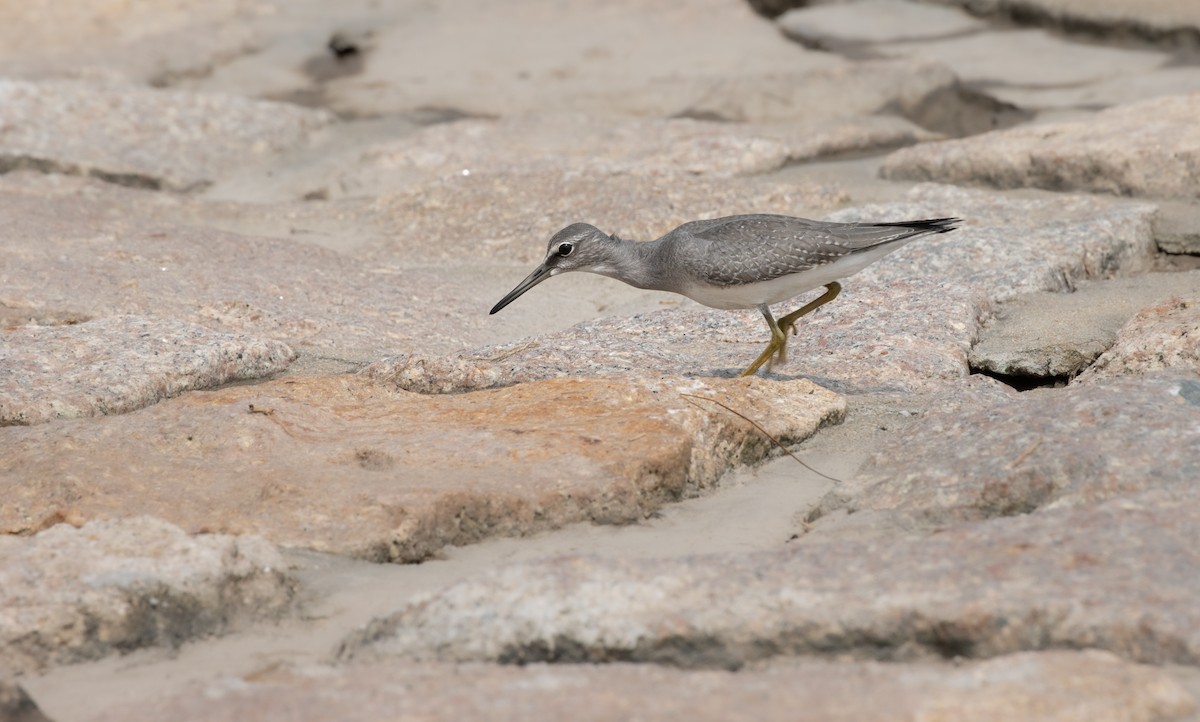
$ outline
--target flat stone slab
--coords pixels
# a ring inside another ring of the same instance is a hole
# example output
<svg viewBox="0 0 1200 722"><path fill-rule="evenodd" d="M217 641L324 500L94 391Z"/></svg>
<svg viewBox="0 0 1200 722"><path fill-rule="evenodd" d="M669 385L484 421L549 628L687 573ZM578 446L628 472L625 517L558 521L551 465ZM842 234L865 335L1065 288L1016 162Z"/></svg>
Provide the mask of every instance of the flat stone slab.
<svg viewBox="0 0 1200 722"><path fill-rule="evenodd" d="M8 722L50 722L35 702L21 686L14 681L0 680L0 718Z"/></svg>
<svg viewBox="0 0 1200 722"><path fill-rule="evenodd" d="M854 0L832 4L799 7L786 12L774 20L784 33L806 43L818 42L824 45L830 41L841 42L876 43L905 40L927 40L946 36L975 33L989 26L961 10L907 2L903 0Z"/></svg>
<svg viewBox="0 0 1200 722"><path fill-rule="evenodd" d="M237 380L258 379L284 370L297 354L284 343L239 335L217 333L190 323L117 315L70 326L27 326L0 333L0 426L36 424L58 419L129 412L191 390L210 388Z"/></svg>
<svg viewBox="0 0 1200 722"><path fill-rule="evenodd" d="M293 609L295 585L276 549L259 538L222 535L190 536L177 527L149 516L92 522L78 528L62 523L30 537L0 535L0 675L35 670L47 665L82 661L150 646L175 647L196 637L222 633L243 620L277 618Z"/></svg>
<svg viewBox="0 0 1200 722"><path fill-rule="evenodd" d="M0 29L0 63L8 77L31 77L114 76L127 77L158 86L188 75L200 74L235 55L253 52L257 39L250 26L263 8L244 2L209 2L205 0L166 0L162 2L99 4L84 0L63 0L52 5L5 3L5 22Z"/></svg>
<svg viewBox="0 0 1200 722"><path fill-rule="evenodd" d="M119 83L99 84L65 80L28 81L0 79L0 172L27 169L91 176L135 187L189 191L200 188L237 167L302 144L316 131L335 120L331 114L292 105L222 95L175 92Z"/></svg>
<svg viewBox="0 0 1200 722"><path fill-rule="evenodd" d="M1080 384L1098 385L1127 376L1137 376L1165 371L1200 374L1200 292L1193 291L1174 296L1140 312L1118 332L1116 342L1076 380ZM1200 275L1194 272L1187 276Z"/></svg>
<svg viewBox="0 0 1200 722"><path fill-rule="evenodd" d="M397 657L415 661L586 662L639 661L690 667L737 668L756 660L793 655L853 655L878 659L983 658L1030 650L1098 648L1138 662L1196 664L1200 657L1200 577L1189 572L1200 563L1194 532L1200 516L1195 488L1123 497L1094 506L1040 511L1034 514L949 527L929 536L826 542L807 537L782 551L658 560L611 560L577 556L506 566L455 584L419 600L349 636L342 645L342 658Z"/></svg>
<svg viewBox="0 0 1200 722"><path fill-rule="evenodd" d="M6 312L36 319L81 319L125 315L196 324L215 331L283 341L300 352L316 348L376 357L399 348L462 348L453 323L431 324L427 308L438 309L439 319L465 317L462 298L434 284L421 285L419 273L407 277L304 242L241 235L188 224L168 217L178 206L151 193L118 187L111 193L80 183L61 192L0 190L0 215L9 220L0 227L0 304Z"/></svg>
<svg viewBox="0 0 1200 722"><path fill-rule="evenodd" d="M471 394L432 397L397 391L355 375L292 378L180 397L128 414L69 424L7 429L0 439L0 531L11 534L32 532L61 517L84 519L155 515L192 532L256 533L280 545L326 551L381 561L421 561L448 544L463 545L491 536L527 534L580 521L620 524L637 521L669 502L711 488L728 468L761 460L775 448L758 429L709 397L759 422L764 431L787 444L808 437L824 424L841 421L845 400L806 381L651 379L631 380L557 380Z"/></svg>
<svg viewBox="0 0 1200 722"><path fill-rule="evenodd" d="M970 353L970 367L1001 375L1036 378L1074 377L1087 368L1115 342L1119 330L1142 309L1177 292L1187 292L1200 287L1200 272L1160 273L1100 281L1080 281L1071 293L1037 293L1018 296L996 308L995 317L985 325ZM1130 345L1148 356L1163 351L1162 338L1158 344L1147 338ZM1200 324L1200 317L1190 320L1194 327Z"/></svg>
<svg viewBox="0 0 1200 722"><path fill-rule="evenodd" d="M1151 40L1164 40L1176 34L1182 42L1194 36L1195 29L1200 26L1200 8L1187 0L1157 0L1150 2L1132 2L1128 0L939 0L944 3L963 6L980 15L1018 15L1026 22L1035 22L1058 28L1090 31L1100 35L1109 34L1114 37L1129 35Z"/></svg>
<svg viewBox="0 0 1200 722"><path fill-rule="evenodd" d="M436 125L408 137L368 148L342 176L337 186L359 192L455 176L486 173L522 176L529 173L556 172L564 175L609 176L609 182L621 182L626 175L659 177L670 175L726 177L769 173L788 163L834 154L908 145L941 137L900 118L880 116L856 117L801 124L762 124L708 121L689 118L635 119L564 113L543 113L492 120L471 119Z"/></svg>
<svg viewBox="0 0 1200 722"><path fill-rule="evenodd" d="M1135 493L1162 490L1181 492L1194 488L1200 468L1200 429L1195 422L1200 404L1200 377L1180 368L1173 377L1132 378L1022 394L972 408L955 402L926 412L920 424L880 449L854 478L836 487L808 517L813 520L833 510L896 512L922 529L959 520L1026 514L1038 509L1072 507Z"/></svg>
<svg viewBox="0 0 1200 722"><path fill-rule="evenodd" d="M645 665L420 666L394 663L358 664L342 668L285 669L258 675L252 680L223 681L164 700L139 700L138 705L104 712L97 720L126 720L139 715L158 719L222 721L262 718L287 710L290 719L464 720L483 719L528 722L559 720L795 720L798 709L807 718L870 722L911 720L944 715L987 720L1021 722L1029 720L1117 722L1130 719L1183 720L1196 709L1196 701L1181 685L1159 669L1126 663L1100 651L1015 654L981 662L900 665L858 661L804 660L734 673L718 670L681 670Z"/></svg>
<svg viewBox="0 0 1200 722"><path fill-rule="evenodd" d="M698 378L725 378L737 375L765 349L770 336L759 311L665 310L628 317L606 318L524 340L446 356L404 354L383 359L363 369L362 374L399 388L422 393L446 393L506 386L545 379L576 377L633 377L680 374ZM847 289L832 303L802 321L788 345L789 361L773 366L771 378L806 378L841 392L921 391L939 388L968 374L967 353L987 306L986 297L970 288L919 280L887 284L846 285ZM779 315L803 305L802 299L775 307Z"/></svg>
<svg viewBox="0 0 1200 722"><path fill-rule="evenodd" d="M884 178L982 184L1000 188L1036 187L1052 190L1085 190L1119 195L1193 199L1200 196L1200 127L1194 121L1200 111L1200 92L1155 99L1109 108L1089 119L1016 128L963 139L924 144L891 153L880 169Z"/></svg>
<svg viewBox="0 0 1200 722"><path fill-rule="evenodd" d="M380 219L380 232L386 239L363 248L362 257L381 263L461 264L465 259L498 258L530 264L543 260L548 239L561 228L578 221L590 222L619 236L648 241L687 221L736 213L775 212L815 215L846 206L851 197L836 186L812 183L777 183L757 179L696 177L676 173L621 176L578 174L565 169L515 175L504 172L479 172L464 176L460 172L418 185L410 184L379 196L371 206Z"/></svg>
<svg viewBox="0 0 1200 722"><path fill-rule="evenodd" d="M829 216L837 221L876 221L955 216L965 218L959 231L917 240L846 281L840 297L803 320L789 344L790 362L773 369L779 373L798 374L840 391L927 390L968 373L967 355L992 304L1032 290L1059 291L1073 288L1074 279L1133 273L1149 268L1156 251L1152 233L1153 206L1085 196L1021 199L953 187L926 185L913 189L906 202L846 209ZM667 310L630 318L614 318L578 325L568 330L448 356L408 353L384 358L364 372L411 391L438 393L491 387L570 375L636 374L646 372L727 376L748 367L766 345L766 325L757 311ZM539 289L533 290L517 304L537 303ZM781 314L803 305L799 300L775 308ZM542 260L544 247L537 245L531 264ZM567 277L550 283L570 283Z"/></svg>

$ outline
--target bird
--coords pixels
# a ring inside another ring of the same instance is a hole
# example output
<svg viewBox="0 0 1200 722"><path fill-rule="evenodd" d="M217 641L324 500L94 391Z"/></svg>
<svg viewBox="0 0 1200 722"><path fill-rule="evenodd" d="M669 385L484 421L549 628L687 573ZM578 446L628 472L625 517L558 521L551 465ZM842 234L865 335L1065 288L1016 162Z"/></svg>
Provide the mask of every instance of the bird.
<svg viewBox="0 0 1200 722"><path fill-rule="evenodd" d="M797 320L831 301L841 292L841 281L918 237L955 231L960 217L877 223L838 223L774 214L743 214L684 223L656 240L644 242L621 239L587 223L572 223L551 236L543 262L490 310L493 315L548 278L570 271L584 271L613 278L635 287L680 294L708 307L729 310L758 308L767 323L771 337L768 346L740 376L754 375L763 365L786 362L788 332L795 333ZM821 296L776 320L768 307L822 286L826 289Z"/></svg>

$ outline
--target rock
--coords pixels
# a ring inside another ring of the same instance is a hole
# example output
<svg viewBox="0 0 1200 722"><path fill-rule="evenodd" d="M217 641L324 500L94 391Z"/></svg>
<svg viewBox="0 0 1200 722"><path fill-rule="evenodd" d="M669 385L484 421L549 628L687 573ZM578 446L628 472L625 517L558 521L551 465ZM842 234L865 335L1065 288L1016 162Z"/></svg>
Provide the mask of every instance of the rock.
<svg viewBox="0 0 1200 722"><path fill-rule="evenodd" d="M300 145L316 131L334 120L330 114L288 105L228 96L165 91L118 83L95 84L69 80L40 81L0 80L0 126L6 129L0 137L0 172L24 169L91 176L121 184L154 189L193 190L211 183L217 176L249 162Z"/></svg>
<svg viewBox="0 0 1200 722"><path fill-rule="evenodd" d="M37 705L20 685L11 681L0 679L0 722L50 722Z"/></svg>
<svg viewBox="0 0 1200 722"><path fill-rule="evenodd" d="M1046 510L1022 516L953 526L928 536L822 543L817 535L781 551L657 560L609 560L577 556L506 566L465 580L417 601L349 636L342 644L342 658L462 661L486 660L510 663L639 661L687 667L734 668L762 659L796 655L852 655L884 660L982 658L1029 650L1097 648L1143 663L1195 665L1200 658L1200 578L1186 571L1200 563L1193 530L1200 521L1200 503L1193 487L1120 498L1092 506Z"/></svg>
<svg viewBox="0 0 1200 722"><path fill-rule="evenodd" d="M1148 270L1154 257L1153 206L1083 196L1019 199L951 187L921 186L910 193L908 202L847 209L830 215L832 221L873 221L954 216L966 218L959 231L917 240L843 283L845 289L838 299L802 321L796 337L789 344L792 362L774 370L803 375L840 391L927 390L967 374L966 355L993 300L1003 301L1028 290L1069 290L1076 279ZM637 317L591 321L568 330L444 357L420 352L389 356L365 372L406 389L427 393L484 388L575 374L671 373L732 374L747 366L763 347L765 326L757 312L667 310ZM775 307L780 314L801 306L801 300ZM529 263L541 261L545 248L536 246ZM519 302L535 303L540 287Z"/></svg>
<svg viewBox="0 0 1200 722"><path fill-rule="evenodd" d="M1200 373L1200 293L1193 291L1172 297L1154 306L1143 310L1118 332L1116 342L1090 367L1077 380L1080 384L1099 385L1130 375L1138 376L1166 369L1178 373ZM1194 272L1187 276L1198 275Z"/></svg>
<svg viewBox="0 0 1200 722"><path fill-rule="evenodd" d="M1200 193L1200 128L1193 121L1200 108L1200 93L1148 100L1103 110L1089 120L1046 124L999 131L971 138L924 144L890 154L880 170L884 178L984 184L1000 188L1035 187L1056 190L1084 190L1124 195L1195 199ZM1162 143L1163 138L1173 139L1169 146Z"/></svg>
<svg viewBox="0 0 1200 722"><path fill-rule="evenodd" d="M941 3L962 6L979 15L997 15L1014 19L1024 23L1033 23L1061 30L1082 32L1108 39L1125 39L1129 37L1186 46L1194 42L1200 22L1200 12L1195 5L1185 0L1166 0L1150 3L1134 3L1123 0L936 0Z"/></svg>
<svg viewBox="0 0 1200 722"><path fill-rule="evenodd" d="M85 0L66 0L52 4L4 3L6 21L0 31L0 63L9 77L45 77L78 75L129 78L159 87L181 77L204 73L242 53L251 53L259 39L251 28L252 21L261 13L261 6L239 0L212 2L201 0L168 0L164 2L131 2L99 5Z"/></svg>
<svg viewBox="0 0 1200 722"><path fill-rule="evenodd" d="M743 5L707 0L687 0L667 8L623 0L617 5L593 0L566 7L547 0L530 0L522 5L520 22L513 22L512 10L483 3L429 7L389 17L376 27L376 47L359 75L329 81L322 86L327 105L343 114L379 116L423 108L451 109L471 115L506 115L549 109L588 112L609 112L664 117L686 108L688 100L705 92L715 81L774 74L781 68L808 70L843 65L843 60L823 54L808 52L787 41ZM208 83L237 81L219 74ZM607 40L620 37L619 51ZM636 25L629 22L629 13L637 13Z"/></svg>
<svg viewBox="0 0 1200 722"><path fill-rule="evenodd" d="M1080 85L1125 75L1127 84L1133 78L1166 65L1171 58L1164 52L1074 43L1041 30L1010 30L974 33L941 39L926 39L917 44L882 45L873 49L886 57L900 57L920 61L941 63L950 68L963 82L986 87L989 94L1009 102L1019 102L1021 95L1009 96L1007 87Z"/></svg>
<svg viewBox="0 0 1200 722"><path fill-rule="evenodd" d="M837 187L809 183L795 184L775 183L754 179L699 178L677 175L592 176L560 171L514 175L507 173L473 173L464 177L460 171L445 178L381 195L371 207L381 217L384 240L363 249L363 256L381 262L460 264L468 252L472 258L503 258L528 264L544 259L548 237L573 221L588 221L622 237L651 240L684 222L741 212L770 211L801 215L825 212L844 205L850 198ZM509 289L497 289L501 295Z"/></svg>
<svg viewBox="0 0 1200 722"><path fill-rule="evenodd" d="M78 528L61 523L31 537L0 535L0 674L37 670L46 665L76 662L150 646L176 646L200 636L222 633L246 619L276 619L293 608L294 586L277 551L259 538L218 535L187 536L181 529L151 517L89 522Z"/></svg>
<svg viewBox="0 0 1200 722"><path fill-rule="evenodd" d="M397 283L396 276L338 253L295 241L242 236L155 217L170 215L174 204L147 211L160 203L157 194L120 188L121 193L95 193L95 186L68 188L59 193L0 191L0 215L9 220L0 227L0 305L34 318L88 318L129 315L197 324L219 332L283 341L302 353L316 349L349 356L377 356L397 348L457 349L464 344L446 335L457 331L453 322L432 327L412 300L418 287L423 302L451 319L482 313L466 306L465 300L433 284L421 287L422 275L413 272Z"/></svg>
<svg viewBox="0 0 1200 722"><path fill-rule="evenodd" d="M997 308L995 318L984 326L970 353L970 367L994 374L1029 379L1053 380L1074 377L1090 365L1113 344L1121 327L1141 309L1171 294L1200 287L1200 273L1158 273L1101 281L1080 281L1070 293L1039 292L1015 297Z"/></svg>
<svg viewBox="0 0 1200 722"><path fill-rule="evenodd" d="M136 412L77 424L8 429L0 439L0 531L25 534L65 515L81 519L153 514L193 532L257 533L280 545L334 552L380 561L421 561L448 544L469 544L490 536L527 534L580 521L620 524L641 520L667 502L707 490L734 464L753 463L774 450L756 427L708 398L714 398L755 421L784 444L808 437L823 424L839 421L845 409L844 400L806 381L651 379L550 381L467 395L431 397L396 391L354 375L291 378L182 396Z"/></svg>
<svg viewBox="0 0 1200 722"><path fill-rule="evenodd" d="M1165 202L1160 205L1160 212L1155 229L1156 237L1159 248L1163 253L1200 255L1200 210L1195 204L1184 202Z"/></svg>
<svg viewBox="0 0 1200 722"><path fill-rule="evenodd" d="M1181 369L1176 375L1072 386L1062 390L1033 392L972 409L957 403L925 412L922 422L881 448L853 479L836 487L809 516L810 521L837 509L898 512L915 527L926 528L964 519L982 519L1091 504L1115 497L1157 490L1180 492L1193 487L1200 460L1200 429L1194 422L1200 402L1200 382Z"/></svg>
<svg viewBox="0 0 1200 722"><path fill-rule="evenodd" d="M985 29L986 24L959 10L895 0L856 0L849 2L806 6L786 11L775 21L785 34L806 44L815 42L824 47L846 43L881 43L897 41L929 40L947 36L973 33Z"/></svg>
<svg viewBox="0 0 1200 722"><path fill-rule="evenodd" d="M665 310L648 314L587 322L563 331L449 356L407 354L386 358L370 365L361 373L400 388L421 393L451 393L563 377L680 374L702 377L735 375L750 364L770 341L765 322L757 311ZM789 341L789 362L773 366L773 377L808 378L840 392L920 391L939 387L968 374L966 356L988 301L972 288L917 279L882 285L850 285L834 302L801 321L796 335ZM814 293L775 308L781 314L798 308Z"/></svg>
<svg viewBox="0 0 1200 722"><path fill-rule="evenodd" d="M1126 663L1106 653L1061 651L1007 656L976 663L895 665L860 661L805 660L735 673L717 670L686 671L647 665L614 664L601 666L533 665L518 667L378 664L272 671L249 680L222 681L163 700L140 700L139 704L105 712L98 720L125 720L141 715L158 719L213 721L259 719L287 711L290 720L318 720L358 718L444 720L483 719L520 721L637 719L642 720L794 720L799 708L807 717L858 722L898 721L960 715L975 720L1088 720L1102 722L1132 719L1183 720L1197 708L1188 692L1160 669Z"/></svg>
<svg viewBox="0 0 1200 722"><path fill-rule="evenodd" d="M906 202L860 206L830 214L828 220L856 222L954 216L964 218L959 230L909 244L858 274L855 282L893 283L914 278L969 284L983 291L992 302L1003 302L1019 294L1034 291L1070 291L1075 279L1140 274L1152 269L1156 252L1153 236L1154 206L1089 196L1053 195L1019 197L946 186L923 185L910 190Z"/></svg>
<svg viewBox="0 0 1200 722"><path fill-rule="evenodd" d="M624 179L630 175L658 178L671 175L724 177L772 172L787 163L825 155L897 146L938 138L897 117L848 118L835 124L813 122L802 127L705 121L686 118L662 119L623 119L575 114L537 114L494 120L465 120L433 126L401 140L375 145L363 153L337 183L339 187L360 192L482 173L505 176L518 183L524 175L540 173Z"/></svg>
<svg viewBox="0 0 1200 722"><path fill-rule="evenodd" d="M297 354L284 344L245 336L215 333L197 325L167 320L156 321L134 316L118 316L65 326L30 326L0 333L0 426L36 424L56 419L129 412L191 390L215 387L231 381L260 378L284 370Z"/></svg>

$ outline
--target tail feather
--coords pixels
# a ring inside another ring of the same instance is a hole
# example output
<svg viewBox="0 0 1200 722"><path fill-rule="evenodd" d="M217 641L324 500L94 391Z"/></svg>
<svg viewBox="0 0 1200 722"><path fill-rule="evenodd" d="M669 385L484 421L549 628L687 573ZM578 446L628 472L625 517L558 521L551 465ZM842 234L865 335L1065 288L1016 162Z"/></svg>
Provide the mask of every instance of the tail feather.
<svg viewBox="0 0 1200 722"><path fill-rule="evenodd" d="M952 231L958 227L955 224L963 222L961 218L949 217L951 218L944 218L921 220L898 222L878 223L874 225L906 228L916 231L920 231L934 233L944 233Z"/></svg>

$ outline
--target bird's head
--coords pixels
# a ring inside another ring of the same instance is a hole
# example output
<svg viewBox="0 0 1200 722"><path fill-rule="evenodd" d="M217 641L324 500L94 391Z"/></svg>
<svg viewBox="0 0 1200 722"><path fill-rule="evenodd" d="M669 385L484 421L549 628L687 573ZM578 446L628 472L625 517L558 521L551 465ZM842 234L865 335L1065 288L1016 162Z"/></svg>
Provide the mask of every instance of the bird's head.
<svg viewBox="0 0 1200 722"><path fill-rule="evenodd" d="M536 269L493 307L489 313L494 314L523 294L546 279L564 272L573 271L586 271L603 274L610 273L612 269L613 245L619 240L605 234L594 226L584 223L575 223L555 233L549 240L545 259Z"/></svg>

